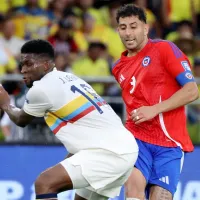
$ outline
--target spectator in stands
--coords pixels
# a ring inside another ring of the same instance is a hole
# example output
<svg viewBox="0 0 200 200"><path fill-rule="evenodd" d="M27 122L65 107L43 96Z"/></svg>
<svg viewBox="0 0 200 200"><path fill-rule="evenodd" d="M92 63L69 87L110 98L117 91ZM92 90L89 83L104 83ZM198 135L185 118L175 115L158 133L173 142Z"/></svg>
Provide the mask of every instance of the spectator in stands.
<svg viewBox="0 0 200 200"><path fill-rule="evenodd" d="M95 34L95 20L92 16L88 14L84 14L82 17L82 26L80 30L75 31L74 36L76 42L78 46L78 47L82 53L86 52L88 47L88 43L94 41L98 41L100 40L100 32L97 33L99 34L97 37ZM101 29L101 33L102 35L102 31Z"/></svg>
<svg viewBox="0 0 200 200"><path fill-rule="evenodd" d="M15 59L6 48L4 48L3 44L0 43L0 76L4 75L8 73L13 73L18 72L17 67L17 63ZM0 128L4 136L5 140L5 141L9 141L12 139L11 132L12 123L6 113L1 113L0 126ZM7 90L9 93L10 94L9 90L11 90L13 85L12 86L7 88L8 90ZM13 104L14 100L13 96L12 95L11 98Z"/></svg>
<svg viewBox="0 0 200 200"><path fill-rule="evenodd" d="M4 15L6 15L7 11L8 13L10 8L10 3L12 2L5 0L1 0L0 13Z"/></svg>
<svg viewBox="0 0 200 200"><path fill-rule="evenodd" d="M66 53L60 53L56 55L55 58L55 63L57 70L67 72L72 72L71 67L71 63L72 61L70 60L70 56L65 54Z"/></svg>
<svg viewBox="0 0 200 200"><path fill-rule="evenodd" d="M110 76L109 66L107 62L103 57L102 59L102 55L104 55L106 50L106 46L102 43L98 42L94 42L90 43L88 48L87 55L86 55L82 57L78 60L73 63L72 68L73 73L80 76L90 76L95 77ZM95 90L96 90L99 95L103 95L105 93L105 89L104 84L100 83L93 83L95 84L91 84Z"/></svg>
<svg viewBox="0 0 200 200"><path fill-rule="evenodd" d="M114 61L121 55L121 51L123 51L124 47L119 37L118 36L116 29L103 25L96 24L95 20L92 15L88 14L84 14L82 18L83 22L82 24L83 24L82 28L79 30L75 31L74 36L76 42L81 52L83 53L87 51L88 45L91 42L101 42L107 45L108 50L109 54Z"/></svg>
<svg viewBox="0 0 200 200"><path fill-rule="evenodd" d="M198 104L190 105L188 105L187 113L188 121L187 127L190 134L190 136L192 140L195 144L200 143L200 104L196 103ZM195 78L199 80L197 80L197 84L200 92L200 57L196 57L194 60L193 70Z"/></svg>
<svg viewBox="0 0 200 200"><path fill-rule="evenodd" d="M188 57L192 65L193 65L194 61L194 57L198 55L198 42L196 38L195 37L193 30L192 25L190 21L182 21L178 24L177 25L177 31L175 32L171 32L168 36L167 38L172 40Z"/></svg>
<svg viewBox="0 0 200 200"><path fill-rule="evenodd" d="M39 1L37 0L27 0L27 4L24 6L17 9L15 13L15 21L17 29L17 35L27 40L32 39L41 38L46 39L51 32L51 28L53 28L54 24L51 24L51 20L48 17L48 16L47 12L43 9L39 7Z"/></svg>
<svg viewBox="0 0 200 200"><path fill-rule="evenodd" d="M196 12L194 6L194 1L192 0L183 0L185 1L179 0L162 0L161 3L161 10L162 20L162 24L164 28L164 36L171 31L175 31L177 28L177 24L182 21L185 20L189 21L193 24L194 28L196 24Z"/></svg>
<svg viewBox="0 0 200 200"><path fill-rule="evenodd" d="M54 47L56 53L63 53L67 54L72 53L78 53L78 47L75 41L74 40L72 32L72 25L69 21L65 20L61 20L59 23L59 27L57 33L53 36L48 39L48 40Z"/></svg>
<svg viewBox="0 0 200 200"><path fill-rule="evenodd" d="M176 31L173 31L169 33L166 37L166 39L171 41L173 42L180 37L183 38L181 37L185 37L189 38L193 37L194 33L192 23L191 21L183 20L184 21L180 21L177 25L177 27Z"/></svg>
<svg viewBox="0 0 200 200"><path fill-rule="evenodd" d="M148 10L147 4L147 0L136 0L135 3L138 6L144 9L145 9L145 10L147 17L147 22L149 26L149 37L152 38L156 38L157 34L158 36L157 23L156 18L152 11L149 8Z"/></svg>
<svg viewBox="0 0 200 200"><path fill-rule="evenodd" d="M0 43L4 45L11 53L17 60L19 57L21 47L25 42L26 41L20 38L15 36L15 25L12 19L8 17L4 19L2 26L2 35L0 35Z"/></svg>
<svg viewBox="0 0 200 200"><path fill-rule="evenodd" d="M200 78L200 57L196 57L194 60L194 73L195 77ZM200 86L200 82L199 80L199 84Z"/></svg>
<svg viewBox="0 0 200 200"><path fill-rule="evenodd" d="M14 73L18 72L17 67L17 63L15 59L12 55L3 45L4 44L0 44L0 75L3 75L7 73Z"/></svg>
<svg viewBox="0 0 200 200"><path fill-rule="evenodd" d="M63 19L64 10L65 10L68 5L68 0L53 0L55 1L50 1L49 5L48 6L48 14L49 18L58 22Z"/></svg>
<svg viewBox="0 0 200 200"><path fill-rule="evenodd" d="M98 10L93 7L92 7L94 3L94 0L75 0L75 2L76 6L74 7L73 8L73 9L77 16L81 19L81 18L84 14L88 14L92 16L94 18L95 22L98 26L99 25L105 24L104 23L102 19L102 16L99 10ZM80 23L82 23L81 20Z"/></svg>
<svg viewBox="0 0 200 200"><path fill-rule="evenodd" d="M113 62L117 61L121 54L125 49L124 46L119 37L117 31L116 14L118 9L120 6L120 2L119 2L113 1L115 2L110 2L107 11L105 11L105 8L102 8L102 12L108 12L107 15L107 27L105 28L104 29L102 36L102 42L104 42L107 46L110 57L111 62Z"/></svg>

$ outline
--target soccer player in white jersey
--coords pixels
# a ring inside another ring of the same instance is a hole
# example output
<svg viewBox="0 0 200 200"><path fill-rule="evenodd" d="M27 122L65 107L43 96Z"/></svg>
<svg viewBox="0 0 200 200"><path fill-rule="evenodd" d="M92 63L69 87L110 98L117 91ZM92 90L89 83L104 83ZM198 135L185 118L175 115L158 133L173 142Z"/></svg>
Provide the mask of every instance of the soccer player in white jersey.
<svg viewBox="0 0 200 200"><path fill-rule="evenodd" d="M21 72L23 75L25 83L29 88L23 108L19 109L14 106L10 105L10 99L7 93L1 85L0 88L0 108L4 110L9 116L11 120L19 126L23 127L30 123L35 117L44 117L47 124L54 134L63 144L67 149L71 156L65 159L56 165L48 169L41 173L35 182L36 199L46 199L56 200L58 192L65 190L77 189L75 200L82 200L88 199L93 200L105 200L119 195L121 187L128 178L131 172L138 155L138 147L134 138L130 132L124 127L120 119L106 102L99 96L96 93L89 84L72 74L56 70L54 62L54 51L51 45L47 41L41 40L31 40L24 44L21 49Z"/></svg>

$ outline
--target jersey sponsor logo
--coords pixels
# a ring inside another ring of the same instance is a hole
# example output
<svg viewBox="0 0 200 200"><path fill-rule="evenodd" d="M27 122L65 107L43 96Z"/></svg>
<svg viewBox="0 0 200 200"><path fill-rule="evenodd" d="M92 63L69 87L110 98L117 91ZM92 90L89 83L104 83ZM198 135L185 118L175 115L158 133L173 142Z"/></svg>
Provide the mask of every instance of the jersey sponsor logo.
<svg viewBox="0 0 200 200"><path fill-rule="evenodd" d="M149 65L151 60L149 56L147 56L143 59L142 64L145 68L146 67Z"/></svg>
<svg viewBox="0 0 200 200"><path fill-rule="evenodd" d="M182 65L185 71L191 71L189 63L186 61L181 61L181 65Z"/></svg>
<svg viewBox="0 0 200 200"><path fill-rule="evenodd" d="M193 75L190 73L186 73L185 76L186 78L191 80L192 78L193 80Z"/></svg>
<svg viewBox="0 0 200 200"><path fill-rule="evenodd" d="M131 88L130 93L131 94L134 92L136 84L136 80L134 76L131 78L133 80L129 83L134 87Z"/></svg>
<svg viewBox="0 0 200 200"><path fill-rule="evenodd" d="M125 79L123 75L121 73L119 80L120 85Z"/></svg>
<svg viewBox="0 0 200 200"><path fill-rule="evenodd" d="M169 185L169 176L167 176L159 178L160 181L165 183Z"/></svg>

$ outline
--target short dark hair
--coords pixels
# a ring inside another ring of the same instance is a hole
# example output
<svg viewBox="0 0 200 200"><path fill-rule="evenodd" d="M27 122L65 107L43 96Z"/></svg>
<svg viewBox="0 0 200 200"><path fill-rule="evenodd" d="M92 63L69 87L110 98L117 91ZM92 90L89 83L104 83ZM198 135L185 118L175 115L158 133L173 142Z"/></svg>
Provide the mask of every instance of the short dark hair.
<svg viewBox="0 0 200 200"><path fill-rule="evenodd" d="M177 25L178 27L178 28L185 25L191 28L193 28L193 23L191 21L185 20L180 21Z"/></svg>
<svg viewBox="0 0 200 200"><path fill-rule="evenodd" d="M123 18L132 16L136 16L140 19L138 20L145 22L143 23L147 23L146 15L145 11L141 8L133 4L126 4L124 5L118 9L118 11L116 17L117 23L119 23L119 18Z"/></svg>
<svg viewBox="0 0 200 200"><path fill-rule="evenodd" d="M88 50L90 50L94 48L98 48L102 50L106 50L107 48L105 44L101 42L90 42L88 48Z"/></svg>
<svg viewBox="0 0 200 200"><path fill-rule="evenodd" d="M48 41L40 39L34 39L36 40L31 40L25 43L21 48L21 52L23 55L23 53L27 54L31 53L36 54L43 54L49 58L53 60L54 60L55 52L54 54L54 49L53 47Z"/></svg>

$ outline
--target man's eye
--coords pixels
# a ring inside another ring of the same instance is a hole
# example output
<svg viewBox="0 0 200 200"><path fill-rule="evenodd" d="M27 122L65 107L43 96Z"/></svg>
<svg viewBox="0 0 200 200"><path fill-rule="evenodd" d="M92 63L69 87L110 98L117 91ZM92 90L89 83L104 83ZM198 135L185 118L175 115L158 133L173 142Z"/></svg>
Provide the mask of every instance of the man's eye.
<svg viewBox="0 0 200 200"><path fill-rule="evenodd" d="M25 64L27 64L27 66L32 66L34 64L29 62Z"/></svg>
<svg viewBox="0 0 200 200"><path fill-rule="evenodd" d="M121 30L125 30L127 28L125 27L121 27Z"/></svg>

